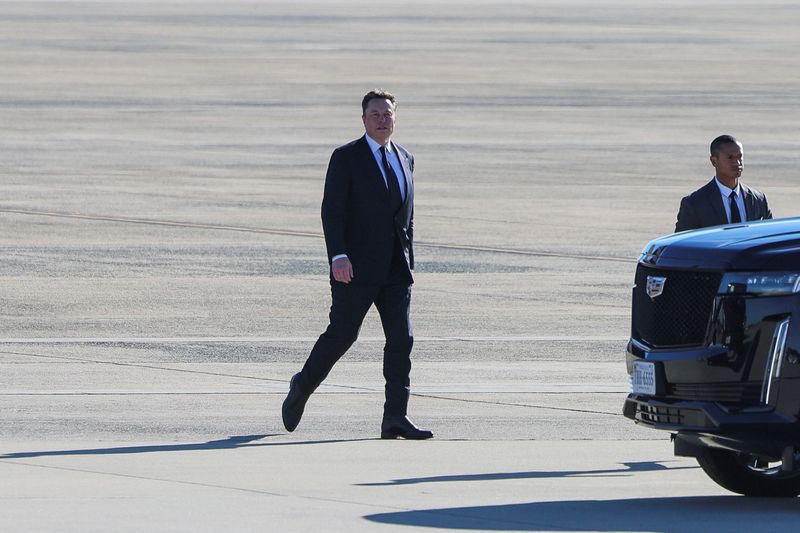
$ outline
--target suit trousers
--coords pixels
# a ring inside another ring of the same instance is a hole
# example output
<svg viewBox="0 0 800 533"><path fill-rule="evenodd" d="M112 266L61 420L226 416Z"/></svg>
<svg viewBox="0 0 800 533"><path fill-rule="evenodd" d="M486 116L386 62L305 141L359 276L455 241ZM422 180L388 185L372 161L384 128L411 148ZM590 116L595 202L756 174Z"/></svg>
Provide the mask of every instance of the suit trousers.
<svg viewBox="0 0 800 533"><path fill-rule="evenodd" d="M390 274L383 284L359 284L355 281L347 284L331 280L331 290L332 302L329 315L329 326L316 342L300 374L299 389L308 397L325 379L334 365L357 339L363 321L371 306L375 305L380 317L385 337L383 356L383 372L385 380L385 393L384 416L406 415L409 393L411 361L410 356L413 344L413 333L410 318L411 284L404 258L399 250L400 246L396 243Z"/></svg>

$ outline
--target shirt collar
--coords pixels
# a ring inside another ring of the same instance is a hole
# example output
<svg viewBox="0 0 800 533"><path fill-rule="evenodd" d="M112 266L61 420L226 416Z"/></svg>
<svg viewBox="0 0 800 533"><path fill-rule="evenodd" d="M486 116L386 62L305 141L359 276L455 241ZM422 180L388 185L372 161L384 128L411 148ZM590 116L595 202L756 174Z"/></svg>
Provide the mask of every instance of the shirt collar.
<svg viewBox="0 0 800 533"><path fill-rule="evenodd" d="M381 145L376 141L372 139L369 135L365 134L365 138L370 147L372 152L374 153L380 149ZM386 149L387 153L392 153L392 144L390 140L386 145Z"/></svg>
<svg viewBox="0 0 800 533"><path fill-rule="evenodd" d="M736 189L732 189L722 184L715 175L714 180L717 185L719 189L721 194L726 198L730 196L731 192L736 192L737 196L741 196L741 184L737 182Z"/></svg>

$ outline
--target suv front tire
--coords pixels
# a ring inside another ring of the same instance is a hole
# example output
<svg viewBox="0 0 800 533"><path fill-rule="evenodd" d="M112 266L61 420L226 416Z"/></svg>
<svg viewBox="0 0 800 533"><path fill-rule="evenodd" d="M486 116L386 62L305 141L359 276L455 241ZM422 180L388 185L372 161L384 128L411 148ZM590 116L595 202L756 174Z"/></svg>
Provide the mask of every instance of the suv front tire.
<svg viewBox="0 0 800 533"><path fill-rule="evenodd" d="M747 496L766 497L794 497L800 494L800 457L795 456L794 467L791 471L782 470L782 463L768 463L759 459L755 456L722 449L707 448L697 456L697 460L703 470L713 481L730 491Z"/></svg>

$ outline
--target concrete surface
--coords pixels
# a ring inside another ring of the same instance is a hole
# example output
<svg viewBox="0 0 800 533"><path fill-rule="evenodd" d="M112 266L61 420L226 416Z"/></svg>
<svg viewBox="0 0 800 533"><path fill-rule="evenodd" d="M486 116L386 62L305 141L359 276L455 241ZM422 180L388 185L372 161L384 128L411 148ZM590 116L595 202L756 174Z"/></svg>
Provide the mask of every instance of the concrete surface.
<svg viewBox="0 0 800 533"><path fill-rule="evenodd" d="M715 486L691 460L674 458L666 435L635 427L619 413L628 386L623 360L635 259L647 241L672 230L679 199L712 177L706 146L716 134L731 133L743 140L746 156L745 181L764 190L776 216L796 216L800 193L794 182L798 165L800 7L791 2L658 2L411 1L388 5L300 0L292 2L0 2L0 459L0 531L359 531L443 529L501 531L762 531L797 527L797 501L738 498ZM289 380L326 324L329 293L318 209L330 150L361 134L359 98L374 86L387 87L399 96L397 139L416 154L416 224L418 269L412 309L415 324L412 417L437 435L430 443L378 441L382 396L380 324L370 313L360 339L310 402L298 431L286 434L278 414Z"/></svg>

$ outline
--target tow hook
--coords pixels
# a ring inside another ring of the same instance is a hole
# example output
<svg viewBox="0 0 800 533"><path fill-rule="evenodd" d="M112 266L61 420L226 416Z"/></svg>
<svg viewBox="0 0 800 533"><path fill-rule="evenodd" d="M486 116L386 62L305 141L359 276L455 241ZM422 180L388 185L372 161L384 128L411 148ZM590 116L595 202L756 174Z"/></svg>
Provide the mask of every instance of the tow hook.
<svg viewBox="0 0 800 533"><path fill-rule="evenodd" d="M782 461L781 470L785 472L789 472L794 470L795 448L791 446L787 446L789 447L784 448L782 455Z"/></svg>

